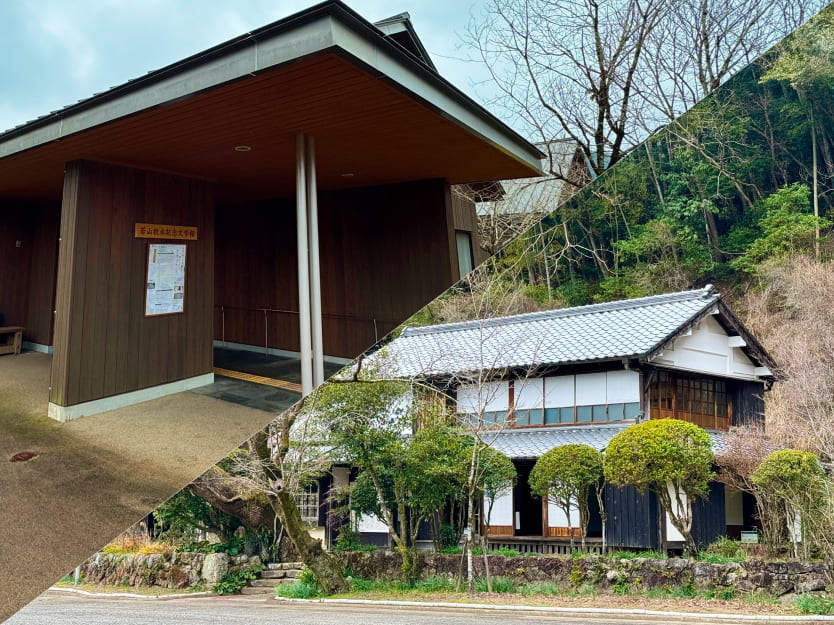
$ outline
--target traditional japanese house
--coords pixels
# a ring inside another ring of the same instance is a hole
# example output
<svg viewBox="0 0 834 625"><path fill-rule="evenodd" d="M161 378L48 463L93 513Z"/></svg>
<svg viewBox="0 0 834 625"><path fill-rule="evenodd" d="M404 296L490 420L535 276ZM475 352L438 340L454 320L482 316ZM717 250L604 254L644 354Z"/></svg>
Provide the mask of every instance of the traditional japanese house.
<svg viewBox="0 0 834 625"><path fill-rule="evenodd" d="M699 425L709 431L715 450L723 445L722 433L735 424L764 421L764 395L775 380L776 364L710 285L702 289L543 312L425 327L408 327L387 348L387 357L400 376L425 378L449 389L462 423L480 423L482 439L510 457L516 466L519 479L514 491L497 498L490 519L490 539L493 545L508 545L523 551L556 552L564 550L570 524L561 509L531 495L528 478L536 459L552 448L569 443L584 443L603 451L612 437L632 424L648 419L677 418ZM673 548L681 545L682 537L669 522L654 494L606 485L604 494L608 544L615 548ZM753 527L753 501L714 482L708 500L696 502L693 535L700 544ZM601 521L592 496L590 538L601 534ZM570 526L578 527L578 513Z"/></svg>

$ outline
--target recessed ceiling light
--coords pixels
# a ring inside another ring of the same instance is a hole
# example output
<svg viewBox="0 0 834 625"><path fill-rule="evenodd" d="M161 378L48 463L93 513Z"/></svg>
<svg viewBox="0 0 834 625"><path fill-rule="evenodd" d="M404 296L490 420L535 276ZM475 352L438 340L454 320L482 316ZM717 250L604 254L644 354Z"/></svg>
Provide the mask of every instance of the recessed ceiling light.
<svg viewBox="0 0 834 625"><path fill-rule="evenodd" d="M239 152L247 152L252 150L251 146L247 145L236 145L234 149Z"/></svg>

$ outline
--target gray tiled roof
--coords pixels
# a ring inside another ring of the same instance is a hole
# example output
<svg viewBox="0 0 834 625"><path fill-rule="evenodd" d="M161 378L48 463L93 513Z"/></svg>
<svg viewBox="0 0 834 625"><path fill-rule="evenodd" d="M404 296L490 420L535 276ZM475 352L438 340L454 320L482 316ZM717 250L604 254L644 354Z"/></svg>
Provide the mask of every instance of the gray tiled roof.
<svg viewBox="0 0 834 625"><path fill-rule="evenodd" d="M564 309L488 319L407 329L387 347L388 361L395 374L404 377L427 376L448 376L468 372L598 361L610 359L641 357L655 350L718 302L719 297L710 285L702 289Z"/></svg>
<svg viewBox="0 0 834 625"><path fill-rule="evenodd" d="M584 426L565 426L517 429L509 428L493 434L486 432L482 433L483 441L513 459L536 459L553 448L568 444L586 444L602 452L614 436L628 427L631 423L620 423L618 424L595 424ZM717 454L725 449L725 443L720 431L709 431L713 450Z"/></svg>
<svg viewBox="0 0 834 625"><path fill-rule="evenodd" d="M483 215L497 211L503 214L517 214L532 213L547 214L556 208L562 196L566 183L563 177L568 177L578 145L572 141L554 141L549 144L536 144L547 156L541 160L541 166L546 175L539 177L500 181L504 191L502 199L491 202L479 202L476 206L477 213Z"/></svg>

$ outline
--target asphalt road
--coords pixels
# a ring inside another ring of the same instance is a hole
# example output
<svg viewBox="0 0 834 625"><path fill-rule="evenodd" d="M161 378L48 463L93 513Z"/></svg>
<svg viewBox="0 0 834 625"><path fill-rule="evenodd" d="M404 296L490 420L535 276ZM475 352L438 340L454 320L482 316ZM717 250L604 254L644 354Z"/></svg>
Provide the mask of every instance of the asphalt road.
<svg viewBox="0 0 834 625"><path fill-rule="evenodd" d="M7 621L6 625L283 625L506 625L576 625L583 622L604 625L628 623L638 625L657 624L659 620L645 621L633 618L617 619L608 618L592 619L582 615L572 618L557 614L550 615L528 612L491 612L484 610L309 604L290 604L257 597L196 597L163 600L90 597L49 591ZM662 620L669 625L684 623L691 625L698 621L689 618L680 620Z"/></svg>

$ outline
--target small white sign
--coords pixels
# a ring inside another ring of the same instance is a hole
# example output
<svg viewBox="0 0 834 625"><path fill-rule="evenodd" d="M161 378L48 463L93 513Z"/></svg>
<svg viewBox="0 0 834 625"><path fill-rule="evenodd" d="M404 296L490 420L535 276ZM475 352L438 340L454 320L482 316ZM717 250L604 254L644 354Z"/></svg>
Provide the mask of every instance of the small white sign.
<svg viewBox="0 0 834 625"><path fill-rule="evenodd" d="M154 316L180 313L184 312L185 271L186 249L186 244L153 244L149 244L146 283L145 316Z"/></svg>

